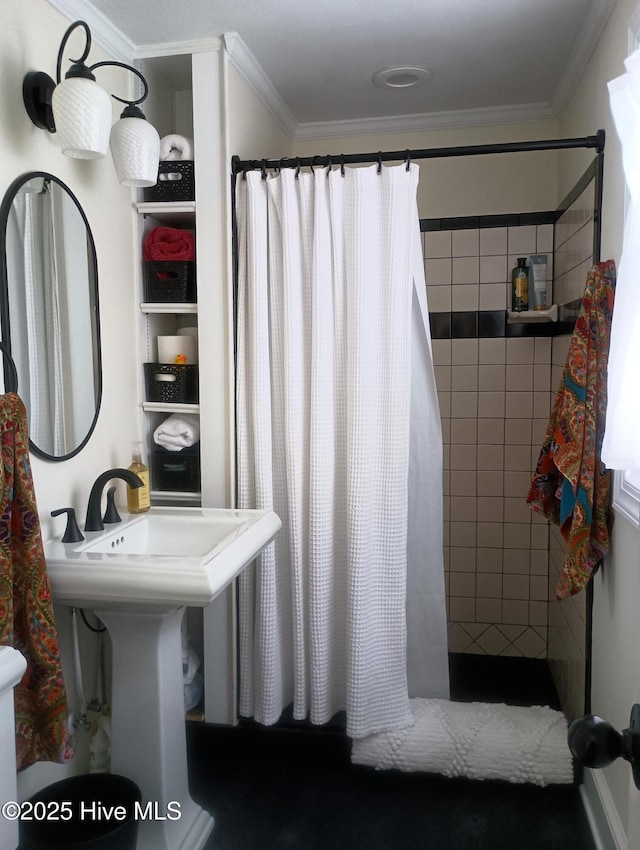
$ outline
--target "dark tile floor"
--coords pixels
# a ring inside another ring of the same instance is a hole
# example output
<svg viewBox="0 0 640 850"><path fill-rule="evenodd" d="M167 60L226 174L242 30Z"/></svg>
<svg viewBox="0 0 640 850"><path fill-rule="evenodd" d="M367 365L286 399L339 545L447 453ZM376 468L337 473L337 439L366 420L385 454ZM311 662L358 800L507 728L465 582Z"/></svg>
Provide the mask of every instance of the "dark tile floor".
<svg viewBox="0 0 640 850"><path fill-rule="evenodd" d="M248 722L234 729L190 723L188 733L192 796L214 815L216 823L206 850L394 850L593 850L594 846L580 802L578 785L541 787L445 778L436 775L381 772L350 764L350 747L339 716L331 726L319 729L285 719L277 728L264 729ZM522 659L451 656L452 698L461 700L496 701L514 704L549 704L557 708L557 697L545 663Z"/></svg>

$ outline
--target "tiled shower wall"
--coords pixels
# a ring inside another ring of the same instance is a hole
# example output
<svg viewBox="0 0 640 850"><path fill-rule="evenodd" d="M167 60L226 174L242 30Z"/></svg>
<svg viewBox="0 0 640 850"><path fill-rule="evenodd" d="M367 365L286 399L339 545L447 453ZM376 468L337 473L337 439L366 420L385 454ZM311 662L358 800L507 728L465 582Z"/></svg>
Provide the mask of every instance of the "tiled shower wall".
<svg viewBox="0 0 640 850"><path fill-rule="evenodd" d="M582 592L561 601L555 600L555 592L562 569L565 551L564 541L556 526L550 526L548 659L563 709L570 719L584 713L586 618L587 614L586 593ZM556 295L558 304L565 305L562 312L570 316L576 316L584 290L588 272L593 263L593 248L595 192L595 180L592 180L558 220L555 230ZM554 337L552 348L552 387L559 387L570 341L570 336Z"/></svg>
<svg viewBox="0 0 640 850"><path fill-rule="evenodd" d="M445 557L450 651L546 658L548 634L548 523L526 505L526 497L550 413L552 345L550 336L509 336L518 330L505 325L509 275L518 257L538 253L553 254L553 224L522 224L500 227L426 230L423 241L435 368L444 440L445 532Z"/></svg>

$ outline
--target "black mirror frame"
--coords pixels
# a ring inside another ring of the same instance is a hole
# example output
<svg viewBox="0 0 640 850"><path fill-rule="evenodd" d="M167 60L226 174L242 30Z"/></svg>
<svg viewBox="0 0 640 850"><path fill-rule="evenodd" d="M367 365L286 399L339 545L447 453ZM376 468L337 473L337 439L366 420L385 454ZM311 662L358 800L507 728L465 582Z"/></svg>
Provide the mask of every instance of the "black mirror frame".
<svg viewBox="0 0 640 850"><path fill-rule="evenodd" d="M9 312L9 297L6 249L6 232L9 213L18 189L28 181L37 178L43 178L55 182L68 194L75 204L84 222L92 258L90 272L93 278L93 291L94 307L92 319L94 325L94 336L96 349L95 356L97 371L97 380L95 414L86 435L76 448L64 455L56 456L43 451L29 438L30 450L41 459L53 462L59 462L75 457L85 446L91 437L96 426L100 411L102 396L102 368L100 322L97 256L93 235L86 215L76 196L62 180L47 172L35 171L25 173L12 182L6 191L0 207L0 251L2 256L0 290L0 325L3 342L11 353L11 334ZM5 386L11 379L9 362L3 361L3 370Z"/></svg>

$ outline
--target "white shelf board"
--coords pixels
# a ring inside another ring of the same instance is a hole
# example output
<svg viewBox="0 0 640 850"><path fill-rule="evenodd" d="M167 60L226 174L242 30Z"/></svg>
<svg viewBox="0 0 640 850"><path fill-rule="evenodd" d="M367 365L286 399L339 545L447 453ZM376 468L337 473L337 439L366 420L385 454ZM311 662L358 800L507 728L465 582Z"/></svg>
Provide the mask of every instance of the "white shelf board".
<svg viewBox="0 0 640 850"><path fill-rule="evenodd" d="M556 322L558 319L558 305L554 304L549 308L545 310L532 310L517 312L508 311L507 315L509 323L527 323Z"/></svg>
<svg viewBox="0 0 640 850"><path fill-rule="evenodd" d="M194 220L196 208L195 201L177 201L167 202L151 201L149 202L138 202L136 205L137 213L144 215L150 215L157 218L175 221L186 220L190 221Z"/></svg>
<svg viewBox="0 0 640 850"><path fill-rule="evenodd" d="M182 413L199 414L200 409L199 404L185 403L175 403L147 402L142 402L142 409L147 413L164 413Z"/></svg>
<svg viewBox="0 0 640 850"><path fill-rule="evenodd" d="M163 314L196 314L198 311L197 303L173 302L144 302L140 304L141 313L150 314L158 313Z"/></svg>

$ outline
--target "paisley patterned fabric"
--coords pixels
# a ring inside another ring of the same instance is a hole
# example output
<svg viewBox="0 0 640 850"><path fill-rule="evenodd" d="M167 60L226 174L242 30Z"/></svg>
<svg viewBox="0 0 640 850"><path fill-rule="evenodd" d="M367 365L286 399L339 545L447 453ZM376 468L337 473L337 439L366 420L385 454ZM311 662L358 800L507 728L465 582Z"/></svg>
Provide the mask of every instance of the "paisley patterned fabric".
<svg viewBox="0 0 640 850"><path fill-rule="evenodd" d="M560 526L568 547L556 596L561 599L578 592L588 583L594 569L609 549L611 474L605 467L600 455L604 433L607 398L607 366L615 284L615 263L611 260L594 265L589 273L581 308L573 333L561 384L557 394L527 500L530 507Z"/></svg>
<svg viewBox="0 0 640 850"><path fill-rule="evenodd" d="M17 395L9 393L0 397L0 427L2 462L2 474L0 478L0 644L12 645L27 658L27 671L15 691L16 748L18 770L38 761L66 762L73 756L73 743L66 726L68 712L50 590L30 467L27 423L24 405Z"/></svg>

